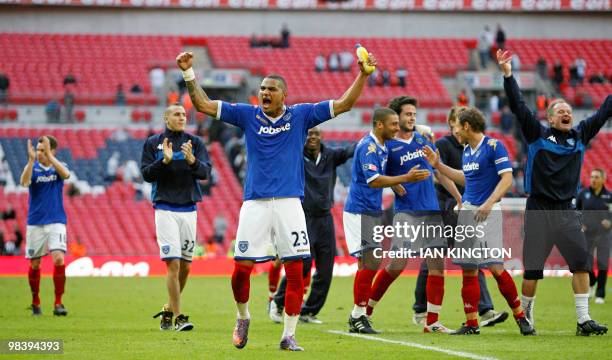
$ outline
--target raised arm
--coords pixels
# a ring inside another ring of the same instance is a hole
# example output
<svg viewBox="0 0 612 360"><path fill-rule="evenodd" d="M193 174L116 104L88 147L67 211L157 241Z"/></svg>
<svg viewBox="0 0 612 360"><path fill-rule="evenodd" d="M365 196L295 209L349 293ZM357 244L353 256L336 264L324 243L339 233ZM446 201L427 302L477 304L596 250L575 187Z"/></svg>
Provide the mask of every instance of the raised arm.
<svg viewBox="0 0 612 360"><path fill-rule="evenodd" d="M508 99L510 109L515 115L527 142L531 143L535 141L539 138L542 127L534 114L527 106L524 100L518 84L512 75L511 62L511 57L507 51L497 50L497 61L504 75L504 87L506 95Z"/></svg>
<svg viewBox="0 0 612 360"><path fill-rule="evenodd" d="M465 186L465 177L463 171L452 168L441 162L440 159L439 153L434 151L431 147L425 146L423 149L427 159L433 168L439 171L441 175L445 176L451 180L455 183L461 186Z"/></svg>
<svg viewBox="0 0 612 360"><path fill-rule="evenodd" d="M334 164L335 166L339 166L345 163L349 159L353 157L356 147L356 143L339 149L334 149Z"/></svg>
<svg viewBox="0 0 612 360"><path fill-rule="evenodd" d="M214 101L209 98L202 88L197 82L195 78L195 74L192 67L193 59L193 52L182 52L176 57L177 64L182 71L190 97L195 109L199 112L204 113L216 119L219 105L217 101Z"/></svg>
<svg viewBox="0 0 612 360"><path fill-rule="evenodd" d="M345 93L338 99L333 101L333 105L334 115L337 116L342 113L347 112L354 106L361 94L368 77L372 73L367 71L364 67L363 61L359 59L358 64L360 69L360 73ZM376 66L377 64L375 57L371 54L369 54L367 64L371 66Z"/></svg>
<svg viewBox="0 0 612 360"><path fill-rule="evenodd" d="M33 167L36 157L36 153L33 147L30 139L28 139L27 143L28 161L22 172L20 179L20 185L24 187L28 187L31 183L31 179L32 175Z"/></svg>
<svg viewBox="0 0 612 360"><path fill-rule="evenodd" d="M608 95L605 100L595 114L594 114L579 124L579 127L582 127L583 133L583 141L585 145L594 137L595 137L600 130L605 124L612 116L612 95Z"/></svg>

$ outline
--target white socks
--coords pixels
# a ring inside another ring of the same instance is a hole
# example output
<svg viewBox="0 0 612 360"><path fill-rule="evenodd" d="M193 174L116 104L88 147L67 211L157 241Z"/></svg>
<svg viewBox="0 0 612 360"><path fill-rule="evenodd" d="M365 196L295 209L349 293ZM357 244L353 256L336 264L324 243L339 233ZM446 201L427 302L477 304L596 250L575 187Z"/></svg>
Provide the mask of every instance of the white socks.
<svg viewBox="0 0 612 360"><path fill-rule="evenodd" d="M299 315L290 316L285 313L284 314L284 330L281 339L290 336L294 336L299 317Z"/></svg>
<svg viewBox="0 0 612 360"><path fill-rule="evenodd" d="M535 297L528 297L524 295L521 295L521 303L524 311L527 318L532 324L533 325L535 321L534 315Z"/></svg>
<svg viewBox="0 0 612 360"><path fill-rule="evenodd" d="M588 302L589 298L589 294L588 293L584 294L574 294L575 300L575 304L578 323L582 324L587 321L591 320L589 313L589 306Z"/></svg>
<svg viewBox="0 0 612 360"><path fill-rule="evenodd" d="M372 308L373 308L377 305L378 301L372 300L374 299L369 299L368 302L368 306Z"/></svg>
<svg viewBox="0 0 612 360"><path fill-rule="evenodd" d="M238 310L237 317L240 319L250 319L250 314L248 308L248 303L237 303L239 302L236 303L237 309Z"/></svg>
<svg viewBox="0 0 612 360"><path fill-rule="evenodd" d="M364 315L366 315L366 308L367 307L363 306L354 305L354 307L351 313L351 317L355 319L356 319Z"/></svg>

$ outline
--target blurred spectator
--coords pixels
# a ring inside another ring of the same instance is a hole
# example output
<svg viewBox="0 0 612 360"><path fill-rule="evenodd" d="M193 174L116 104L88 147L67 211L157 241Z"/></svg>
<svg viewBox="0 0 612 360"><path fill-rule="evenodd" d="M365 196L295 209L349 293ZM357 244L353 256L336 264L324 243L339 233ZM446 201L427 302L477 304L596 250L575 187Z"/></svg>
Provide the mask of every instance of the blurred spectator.
<svg viewBox="0 0 612 360"><path fill-rule="evenodd" d="M398 86L399 86L403 88L407 85L406 84L407 71L405 68L401 67L399 67L398 69L397 67L395 74L398 80Z"/></svg>
<svg viewBox="0 0 612 360"><path fill-rule="evenodd" d="M16 255L15 252L16 247L14 242L10 241L6 241L4 244L4 255L7 256L11 256Z"/></svg>
<svg viewBox="0 0 612 360"><path fill-rule="evenodd" d="M136 84L133 84L130 90L131 93L134 94L139 94L143 92L143 90L141 86L139 84L135 83Z"/></svg>
<svg viewBox="0 0 612 360"><path fill-rule="evenodd" d="M604 75L603 72L599 72L592 75L591 75L589 79L589 83L594 84L603 84L607 82L607 80Z"/></svg>
<svg viewBox="0 0 612 360"><path fill-rule="evenodd" d="M290 32L286 23L285 22L282 26L281 31L281 44L280 44L282 48L289 48L290 46Z"/></svg>
<svg viewBox="0 0 612 360"><path fill-rule="evenodd" d="M349 72L354 61L352 53L347 51L342 51L340 54L340 64L341 70L345 72Z"/></svg>
<svg viewBox="0 0 612 360"><path fill-rule="evenodd" d="M249 98L249 102L250 104L255 106L259 104L258 94L256 90L252 91L250 96Z"/></svg>
<svg viewBox="0 0 612 360"><path fill-rule="evenodd" d="M382 76L381 74L382 80L382 85L383 87L387 87L391 85L391 75L389 71L385 69L385 70L382 71Z"/></svg>
<svg viewBox="0 0 612 360"><path fill-rule="evenodd" d="M14 226L15 247L15 254L18 255L20 251L22 242L23 242L24 238L24 236L19 225L15 223Z"/></svg>
<svg viewBox="0 0 612 360"><path fill-rule="evenodd" d="M561 61L556 61L556 62L553 68L553 81L558 91L564 80L563 67L563 65L559 62Z"/></svg>
<svg viewBox="0 0 612 360"><path fill-rule="evenodd" d="M125 183L131 183L137 181L139 181L141 177L141 173L138 165L135 160L128 160L117 170L119 175L120 173L122 178Z"/></svg>
<svg viewBox="0 0 612 360"><path fill-rule="evenodd" d="M548 66L546 60L542 57L540 57L537 62L536 65L536 71L539 75L541 79L546 80L548 79Z"/></svg>
<svg viewBox="0 0 612 360"><path fill-rule="evenodd" d="M326 63L325 56L324 58L323 54L319 54L315 59L315 71L317 72L321 72L325 71Z"/></svg>
<svg viewBox="0 0 612 360"><path fill-rule="evenodd" d="M368 85L369 87L373 87L377 85L378 81L378 78L379 70L376 68L370 75L368 78Z"/></svg>
<svg viewBox="0 0 612 360"><path fill-rule="evenodd" d="M496 94L498 93L493 93L491 97L489 99L489 111L492 113L499 112L499 96Z"/></svg>
<svg viewBox="0 0 612 360"><path fill-rule="evenodd" d="M0 105L7 105L8 103L8 92L10 85L10 81L7 75L3 73L0 73Z"/></svg>
<svg viewBox="0 0 612 360"><path fill-rule="evenodd" d="M64 93L63 102L64 109L65 113L64 115L64 119L66 123L72 123L73 121L73 113L74 109L75 97L74 93L69 89L67 88Z"/></svg>
<svg viewBox="0 0 612 360"><path fill-rule="evenodd" d="M182 95L181 102L182 105L185 110L186 113L187 123L192 123L195 116L195 112L193 104L190 96L187 92Z"/></svg>
<svg viewBox="0 0 612 360"><path fill-rule="evenodd" d="M497 24L496 40L497 48L500 49L505 49L506 36L505 33L500 24Z"/></svg>
<svg viewBox="0 0 612 360"><path fill-rule="evenodd" d="M519 54L513 54L512 57L511 62L512 70L516 72L519 72L521 68L521 64L520 57L517 55Z"/></svg>
<svg viewBox="0 0 612 360"><path fill-rule="evenodd" d="M14 219L16 218L16 214L14 209L12 205L10 204L8 204L6 208L2 213L2 218L3 220Z"/></svg>
<svg viewBox="0 0 612 360"><path fill-rule="evenodd" d="M518 167L514 169L513 184L514 194L517 196L521 197L525 195L524 182L524 172L523 167Z"/></svg>
<svg viewBox="0 0 612 360"><path fill-rule="evenodd" d="M176 88L171 88L167 95L167 98L166 103L169 107L169 105L179 103L180 94L179 93Z"/></svg>
<svg viewBox="0 0 612 360"><path fill-rule="evenodd" d="M53 99L55 100L50 100L45 106L45 111L47 118L47 122L50 123L60 123L61 105L57 100Z"/></svg>
<svg viewBox="0 0 612 360"><path fill-rule="evenodd" d="M575 64L571 64L569 67L569 82L571 87L573 87L577 86L579 82L578 79L578 72L577 67Z"/></svg>
<svg viewBox="0 0 612 360"><path fill-rule="evenodd" d="M501 129L504 134L508 134L511 133L513 128L515 119L513 113L512 113L507 105L505 105L502 109L500 121Z"/></svg>
<svg viewBox="0 0 612 360"><path fill-rule="evenodd" d="M479 35L478 42L478 46L477 44L480 60L481 68L486 68L489 59L491 55L491 49L493 44L494 36L488 25L485 25L483 32Z"/></svg>
<svg viewBox="0 0 612 360"><path fill-rule="evenodd" d="M222 245L224 242L225 234L228 226L227 221L223 215L219 215L215 217L213 224L214 231L214 235L213 236L216 243Z"/></svg>
<svg viewBox="0 0 612 360"><path fill-rule="evenodd" d="M586 72L586 66L587 66L586 62L582 57L578 57L575 61L575 63L577 74L577 80L579 84L582 84L584 80Z"/></svg>
<svg viewBox="0 0 612 360"><path fill-rule="evenodd" d="M75 182L68 183L67 194L70 198L75 197L77 197L81 195L81 192L79 188Z"/></svg>
<svg viewBox="0 0 612 360"><path fill-rule="evenodd" d="M203 196L210 196L212 191L212 188L217 185L218 177L217 172L215 168L212 168L210 176L208 179L202 180L199 181L200 189L202 193Z"/></svg>
<svg viewBox="0 0 612 360"><path fill-rule="evenodd" d="M119 168L120 155L118 151L114 151L110 158L108 160L106 166L106 171L105 180L112 183L112 182L116 181L117 177L117 173Z"/></svg>
<svg viewBox="0 0 612 360"><path fill-rule="evenodd" d="M536 98L536 108L538 112L545 111L548 105L547 102L547 98L545 94L540 93Z"/></svg>
<svg viewBox="0 0 612 360"><path fill-rule="evenodd" d="M260 46L260 44L258 39L255 33L254 32L251 36L250 41L249 39L249 44L251 48L256 48Z"/></svg>
<svg viewBox="0 0 612 360"><path fill-rule="evenodd" d="M459 106L468 106L469 101L468 100L467 93L466 95L465 89L462 89L458 95L457 96L457 100L456 105Z"/></svg>
<svg viewBox="0 0 612 360"><path fill-rule="evenodd" d="M78 258L82 257L86 255L86 247L85 245L81 243L80 238L81 237L77 236L75 241L71 241L68 245L68 249L71 256Z"/></svg>
<svg viewBox="0 0 612 360"><path fill-rule="evenodd" d="M73 73L69 73L64 77L63 81L63 85L65 86L71 84L77 85L76 84L76 79L74 75L71 74Z"/></svg>
<svg viewBox="0 0 612 360"><path fill-rule="evenodd" d="M126 105L126 95L124 91L123 90L122 84L120 84L117 86L117 90L115 96L115 105L122 106Z"/></svg>
<svg viewBox="0 0 612 360"><path fill-rule="evenodd" d="M163 98L164 95L163 90L165 82L165 72L161 67L157 66L151 69L149 73L149 77L152 91L154 95L158 100L158 104L162 104L164 99Z"/></svg>
<svg viewBox="0 0 612 360"><path fill-rule="evenodd" d="M130 138L130 134L129 133L125 128L121 127L120 127L111 133L110 138L113 141L118 142L122 142L126 141Z"/></svg>
<svg viewBox="0 0 612 360"><path fill-rule="evenodd" d="M247 166L246 150L243 146L241 150L236 156L234 159L233 164L233 169L238 178L239 178L241 182L242 184L246 175L246 164Z"/></svg>
<svg viewBox="0 0 612 360"><path fill-rule="evenodd" d="M332 72L338 71L339 67L339 57L337 53L333 52L329 55L328 66L328 70Z"/></svg>
<svg viewBox="0 0 612 360"><path fill-rule="evenodd" d="M6 186L6 185L8 181L8 177L9 171L7 163L6 163L4 158L0 158L0 186Z"/></svg>

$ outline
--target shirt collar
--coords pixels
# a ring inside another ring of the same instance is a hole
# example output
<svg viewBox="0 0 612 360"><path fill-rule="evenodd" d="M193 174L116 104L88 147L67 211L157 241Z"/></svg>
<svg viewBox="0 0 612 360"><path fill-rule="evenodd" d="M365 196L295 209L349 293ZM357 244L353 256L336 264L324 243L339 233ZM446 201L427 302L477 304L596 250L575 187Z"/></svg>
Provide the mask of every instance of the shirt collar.
<svg viewBox="0 0 612 360"><path fill-rule="evenodd" d="M386 152L386 147L385 145L380 143L377 138L374 134L373 131L370 131L369 135L381 149Z"/></svg>
<svg viewBox="0 0 612 360"><path fill-rule="evenodd" d="M484 134L481 140L478 144L476 148L474 149L472 149L470 145L465 145L469 148L470 152L470 155L472 155L478 151L484 141L486 137Z"/></svg>
<svg viewBox="0 0 612 360"><path fill-rule="evenodd" d="M261 112L268 120L274 124L279 120L286 114L287 108L284 104L283 107L283 112L278 117L274 118L269 116L260 108Z"/></svg>

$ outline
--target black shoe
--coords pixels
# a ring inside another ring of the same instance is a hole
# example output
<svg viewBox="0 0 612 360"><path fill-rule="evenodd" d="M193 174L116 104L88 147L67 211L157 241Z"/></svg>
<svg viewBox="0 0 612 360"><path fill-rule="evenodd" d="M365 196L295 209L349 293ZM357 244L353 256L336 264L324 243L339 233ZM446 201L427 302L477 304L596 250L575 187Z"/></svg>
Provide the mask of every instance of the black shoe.
<svg viewBox="0 0 612 360"><path fill-rule="evenodd" d="M349 328L349 332L353 333L372 334L377 334L381 333L372 328L370 320L366 315L363 315L358 318L353 318L350 314L348 319Z"/></svg>
<svg viewBox="0 0 612 360"><path fill-rule="evenodd" d="M599 324L596 320L589 320L581 324L577 324L577 328L576 333L577 336L590 336L591 334L600 335L607 334L608 328L604 325Z"/></svg>
<svg viewBox="0 0 612 360"><path fill-rule="evenodd" d="M63 304L58 304L54 306L53 314L56 316L66 316L68 313Z"/></svg>
<svg viewBox="0 0 612 360"><path fill-rule="evenodd" d="M188 316L181 314L175 318L175 330L178 331L189 331L193 329L193 324L188 321Z"/></svg>
<svg viewBox="0 0 612 360"><path fill-rule="evenodd" d="M478 326L468 326L464 323L460 328L450 333L450 335L478 335L480 334L480 330Z"/></svg>
<svg viewBox="0 0 612 360"><path fill-rule="evenodd" d="M161 311L152 317L155 318L161 316L160 326L160 330L166 331L167 330L172 330L173 328L172 320L173 318L173 312L169 310L169 308L165 305Z"/></svg>
<svg viewBox="0 0 612 360"><path fill-rule="evenodd" d="M38 316L42 315L42 312L40 306L32 305L27 309L30 309L32 311L32 315L34 316Z"/></svg>
<svg viewBox="0 0 612 360"><path fill-rule="evenodd" d="M518 327L519 325L520 333L525 336L530 335L536 335L536 331L532 325L526 317L522 317L517 319L516 320Z"/></svg>

